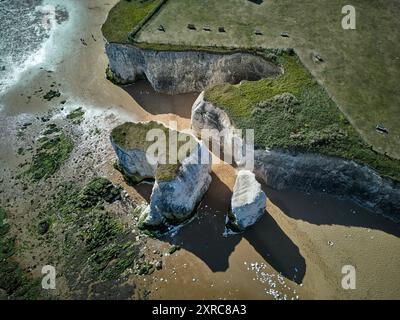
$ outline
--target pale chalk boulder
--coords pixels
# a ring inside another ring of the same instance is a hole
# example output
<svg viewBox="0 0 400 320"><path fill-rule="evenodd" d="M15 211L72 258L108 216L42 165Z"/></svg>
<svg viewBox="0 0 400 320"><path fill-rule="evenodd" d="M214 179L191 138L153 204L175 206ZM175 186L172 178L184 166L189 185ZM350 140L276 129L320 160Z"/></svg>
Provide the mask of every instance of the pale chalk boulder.
<svg viewBox="0 0 400 320"><path fill-rule="evenodd" d="M227 228L237 232L243 231L247 228L253 225L265 214L267 197L263 191L262 191L260 183L256 179L254 173L248 170L240 170L237 177L234 187L231 202L231 210L228 217Z"/></svg>

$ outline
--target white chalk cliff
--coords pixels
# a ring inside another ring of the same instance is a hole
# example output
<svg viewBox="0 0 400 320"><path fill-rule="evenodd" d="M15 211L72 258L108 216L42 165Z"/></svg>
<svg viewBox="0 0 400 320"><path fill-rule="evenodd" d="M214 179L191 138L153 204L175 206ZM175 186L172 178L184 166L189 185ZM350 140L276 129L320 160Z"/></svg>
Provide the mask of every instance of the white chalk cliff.
<svg viewBox="0 0 400 320"><path fill-rule="evenodd" d="M238 83L242 80L258 80L262 78L279 75L282 71L279 66L258 55L244 52L230 53L220 53L201 51L159 51L139 48L129 44L107 43L106 50L109 60L109 66L114 75L116 80L122 83L129 83L145 77L156 91L172 94L191 92L199 92L212 85L224 83Z"/></svg>
<svg viewBox="0 0 400 320"><path fill-rule="evenodd" d="M142 226L150 228L158 228L161 226L176 225L190 218L193 213L195 208L207 190L211 182L211 164L204 164L200 163L200 157L202 153L209 155L209 150L200 142L193 152L182 163L176 176L173 180L167 181L155 181L152 192L149 206L140 218Z"/></svg>

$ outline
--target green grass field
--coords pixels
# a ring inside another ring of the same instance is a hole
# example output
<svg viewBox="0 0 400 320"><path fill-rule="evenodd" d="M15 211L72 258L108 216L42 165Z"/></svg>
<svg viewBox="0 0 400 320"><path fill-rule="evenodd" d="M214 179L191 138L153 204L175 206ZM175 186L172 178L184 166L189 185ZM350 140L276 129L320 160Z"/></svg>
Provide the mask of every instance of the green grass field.
<svg viewBox="0 0 400 320"><path fill-rule="evenodd" d="M219 1L215 0L168 0L167 4L146 24L136 36L135 40L145 47L160 49L173 49L180 46L185 48L208 47L279 48L294 47L303 63L326 89L335 102L361 135L364 141L378 151L400 159L400 97L399 93L400 67L400 22L396 13L400 12L400 2L396 0L379 0L375 1L353 0L351 3L357 10L357 30L343 30L341 26L342 6L349 3L339 0L310 0L298 1L282 0L278 1L266 0L260 5L254 4L246 0ZM378 123L384 124L389 131L388 135L376 132L375 127ZM325 62L317 64L312 59L312 52L320 53ZM219 26L225 26L226 33L216 32ZM279 35L284 31L289 33L290 38L284 38ZM189 30L186 25L193 23L197 30ZM157 31L158 25L163 25L166 32ZM254 34L255 29L262 31L263 35L258 36ZM203 31L204 26L210 27L211 31Z"/></svg>
<svg viewBox="0 0 400 320"><path fill-rule="evenodd" d="M153 10L160 4L161 0L122 0L115 6L112 9L109 13L107 20L103 26L102 31L104 36L108 42L127 43L129 35L138 24Z"/></svg>

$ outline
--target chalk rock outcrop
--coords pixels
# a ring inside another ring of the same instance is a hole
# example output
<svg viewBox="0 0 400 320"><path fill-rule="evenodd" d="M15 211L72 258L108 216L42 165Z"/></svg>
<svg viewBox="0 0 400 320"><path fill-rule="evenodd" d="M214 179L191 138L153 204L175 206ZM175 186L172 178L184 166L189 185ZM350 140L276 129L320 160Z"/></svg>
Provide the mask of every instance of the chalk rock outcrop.
<svg viewBox="0 0 400 320"><path fill-rule="evenodd" d="M203 51L158 51L138 48L132 45L112 43L106 43L106 50L109 60L109 65L114 76L119 82L129 83L146 77L156 91L172 94L192 92L199 92L212 85L228 82L233 83L238 83L242 80L255 80L280 74L282 70L279 66L258 55L247 53L215 53Z"/></svg>
<svg viewBox="0 0 400 320"><path fill-rule="evenodd" d="M198 97L194 103L192 107L191 118L191 125L193 130L199 135L203 129L215 129L221 131L227 129L234 129L230 119L226 112L209 102L204 99L204 90Z"/></svg>
<svg viewBox="0 0 400 320"><path fill-rule="evenodd" d="M150 179L155 177L157 168L156 164L149 163L146 157L146 153L144 150L137 148L131 149L127 149L116 143L113 140L112 143L113 147L117 155L118 159L117 168L123 173L125 178L130 182L136 183L141 181L145 179Z"/></svg>
<svg viewBox="0 0 400 320"><path fill-rule="evenodd" d="M234 127L227 113L223 110L206 101L204 97L204 92L202 92L192 106L191 119L191 126L196 135L219 146L223 146L223 151L224 155L228 155L230 160L238 166L244 168L247 164L247 156L253 157L253 148L246 149L246 144L242 136L241 132Z"/></svg>
<svg viewBox="0 0 400 320"><path fill-rule="evenodd" d="M254 174L267 185L276 189L292 189L309 192L325 193L353 200L362 206L383 214L395 220L400 220L400 183L382 177L372 169L350 160L316 154L295 152L276 149L271 150L259 149L254 152ZM226 112L204 99L204 94L201 94L194 104L192 110L192 127L198 135L203 128L222 130L233 127Z"/></svg>
<svg viewBox="0 0 400 320"><path fill-rule="evenodd" d="M150 202L150 211L146 221L149 226L154 219L153 214L157 217L160 215L168 222L173 224L181 222L190 217L195 207L208 189L211 182L211 164L198 164L201 153L210 154L207 149L201 142L190 156L183 160L175 178L169 181L162 181L156 180L153 189Z"/></svg>
<svg viewBox="0 0 400 320"><path fill-rule="evenodd" d="M211 161L202 164L202 159L210 158L210 153L203 143L198 141L194 136L183 134L190 139L191 145L188 154L176 163L168 163L170 157L166 157L167 163L159 163L160 158L151 158L147 152L150 143L146 141L146 131L153 129L159 129L166 134L165 144L169 145L168 135L171 130L156 122L152 121L145 123L126 123L114 129L111 134L111 141L118 158L118 166L128 180L139 181L145 178L155 178L149 205L143 209L140 219L140 227L156 231L166 231L172 226L180 223L191 217L196 207L211 183ZM184 143L178 144L178 150Z"/></svg>
<svg viewBox="0 0 400 320"><path fill-rule="evenodd" d="M237 177L234 187L231 202L231 210L227 218L227 228L233 231L243 231L257 222L262 217L265 212L267 198L264 192L262 191L261 186L257 181L254 174L248 170L240 170Z"/></svg>

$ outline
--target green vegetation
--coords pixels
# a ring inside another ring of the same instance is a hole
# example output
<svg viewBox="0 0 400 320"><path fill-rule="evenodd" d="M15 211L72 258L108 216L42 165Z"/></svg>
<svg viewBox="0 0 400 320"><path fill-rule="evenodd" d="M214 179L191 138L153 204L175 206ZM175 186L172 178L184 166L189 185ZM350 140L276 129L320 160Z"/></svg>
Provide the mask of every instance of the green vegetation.
<svg viewBox="0 0 400 320"><path fill-rule="evenodd" d="M180 250L182 248L178 245L173 245L169 248L168 253L170 254L174 254L175 252Z"/></svg>
<svg viewBox="0 0 400 320"><path fill-rule="evenodd" d="M140 268L139 273L139 275L148 275L152 274L155 270L154 264L147 262Z"/></svg>
<svg viewBox="0 0 400 320"><path fill-rule="evenodd" d="M10 226L6 221L6 211L0 207L0 288L6 292L7 297L0 297L0 298L19 299L36 299L40 297L40 279L32 279L12 258L15 252L15 238L9 235Z"/></svg>
<svg viewBox="0 0 400 320"><path fill-rule="evenodd" d="M50 226L49 221L45 220L39 223L37 227L37 231L39 235L43 235L46 234L49 229Z"/></svg>
<svg viewBox="0 0 400 320"><path fill-rule="evenodd" d="M59 214L61 221L61 228L65 229L66 237L63 245L66 256L67 266L73 274L77 272L76 268L78 264L90 261L90 275L94 274L101 277L111 272L107 267L112 260L119 257L123 254L122 250L118 250L120 245L115 241L123 229L122 227L109 212L104 209L104 203L114 201L119 197L120 189L115 187L106 178L96 178L89 183L86 187L79 191L74 191L60 194L53 206L49 207L46 213L51 216ZM73 275L69 279L73 282Z"/></svg>
<svg viewBox="0 0 400 320"><path fill-rule="evenodd" d="M98 177L89 182L83 189L79 190L67 184L53 203L43 213L48 219L58 221L53 227L63 230L62 249L66 265L65 273L70 286L89 284L97 281L118 280L128 268L134 268L138 272L146 263L139 256L140 247L136 242L130 229L126 228L111 211L106 209L106 205L114 202L120 198L121 188L114 186L107 178Z"/></svg>
<svg viewBox="0 0 400 320"><path fill-rule="evenodd" d="M146 150L153 142L145 138L150 130L162 130L168 140L168 129L163 124L153 121L149 122L139 122L137 123L127 122L113 129L111 133L111 138L113 142L125 149L130 150L137 149L142 150Z"/></svg>
<svg viewBox="0 0 400 320"><path fill-rule="evenodd" d="M154 12L163 1L159 0L121 0L116 6L112 8L105 23L102 27L102 31L104 36L108 42L126 43L130 34L133 32L136 27L140 27L143 20L146 21L148 16Z"/></svg>
<svg viewBox="0 0 400 320"><path fill-rule="evenodd" d="M396 180L400 180L400 162L375 152L362 141L359 135L330 98L326 92L314 79L304 67L296 56L283 53L277 57L285 69L284 74L274 79L264 79L253 82L246 81L238 85L222 84L207 90L205 94L205 99L225 110L238 128L255 128L255 144L266 147L287 149L318 153L346 158L371 167L378 171L381 175L390 177Z"/></svg>
<svg viewBox="0 0 400 320"><path fill-rule="evenodd" d="M181 162L180 164L179 160L177 164L158 164L157 168L156 177L155 177L157 181L170 181L174 179L178 173L181 165Z"/></svg>
<svg viewBox="0 0 400 320"><path fill-rule="evenodd" d="M400 97L397 93L400 76L399 39L400 20L390 13L398 10L398 2L390 1L381 6L365 0L355 0L351 3L357 10L357 15L364 18L357 25L357 31L343 30L340 26L342 17L341 10L344 3L340 0L314 0L294 1L290 0L266 1L259 5L243 0L218 1L214 0L169 0L150 21L148 21L133 40L138 46L160 50L171 50L207 48L214 45L216 50L220 48L294 48L305 65L326 88L339 107L361 135L363 140L375 150L400 160L400 129L398 122L400 115ZM389 130L389 134L376 133L375 126L381 122ZM324 63L315 63L312 56L315 51L324 59ZM217 32L218 26L225 26L226 34ZM196 30L187 30L188 23L195 24ZM285 31L289 33L289 38L280 37L280 33ZM165 32L156 31L159 25L164 25ZM261 31L263 35L255 35L256 28ZM206 25L210 28L209 32L202 30ZM379 21L379 23L367 23L367 21Z"/></svg>
<svg viewBox="0 0 400 320"><path fill-rule="evenodd" d="M46 127L46 129L44 133L42 134L46 135L50 135L54 133L57 133L61 131L56 125L57 124L48 124Z"/></svg>
<svg viewBox="0 0 400 320"><path fill-rule="evenodd" d="M9 224L5 222L6 218L6 213L4 209L0 207L0 237L2 237L7 234L10 228Z"/></svg>
<svg viewBox="0 0 400 320"><path fill-rule="evenodd" d="M135 41L131 42L137 47L142 49L146 49L158 51L174 51L178 52L187 51L198 51L212 53L231 54L236 53L240 53L245 52L257 54L258 50L254 48L241 46L240 47L218 46L215 45L211 46L210 45L204 46L190 45L182 44L160 43L135 42L134 42Z"/></svg>
<svg viewBox="0 0 400 320"><path fill-rule="evenodd" d="M170 134L176 134L176 131L169 129L160 123L153 121L145 122L133 123L127 122L113 129L111 133L111 138L114 143L125 150L132 150L136 149L146 151L154 142L146 138L149 131L155 129L160 129L164 134L166 147L166 164L158 164L157 170L155 178L159 181L169 181L175 178L181 165L179 161L175 164L169 164L169 140ZM130 181L134 183L141 181L143 178L139 176L132 176L123 170L119 164L117 167L124 175L128 182ZM197 142L188 135L184 134L183 136L186 140L177 142L177 150L188 141L192 142L190 150L193 150Z"/></svg>
<svg viewBox="0 0 400 320"><path fill-rule="evenodd" d="M54 174L61 166L64 162L69 156L73 148L73 143L71 139L67 137L64 133L62 133L52 138L49 138L46 136L39 139L39 143L41 144L33 158L32 163L30 167L24 174L31 178L32 180L37 181L44 178L48 177Z"/></svg>
<svg viewBox="0 0 400 320"><path fill-rule="evenodd" d="M68 114L66 118L69 120L71 120L73 124L79 124L83 121L83 117L85 113L82 109L83 108L79 107Z"/></svg>
<svg viewBox="0 0 400 320"><path fill-rule="evenodd" d="M121 189L114 186L112 184L108 179L100 177L93 180L80 192L76 199L77 205L81 208L91 208L95 206L103 200L109 203L113 202L120 198L120 193Z"/></svg>
<svg viewBox="0 0 400 320"><path fill-rule="evenodd" d="M107 66L106 71L106 79L112 82L112 83L118 85L123 83L115 76L113 72L109 66Z"/></svg>

